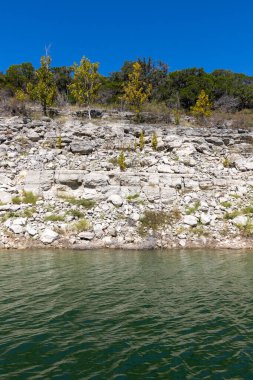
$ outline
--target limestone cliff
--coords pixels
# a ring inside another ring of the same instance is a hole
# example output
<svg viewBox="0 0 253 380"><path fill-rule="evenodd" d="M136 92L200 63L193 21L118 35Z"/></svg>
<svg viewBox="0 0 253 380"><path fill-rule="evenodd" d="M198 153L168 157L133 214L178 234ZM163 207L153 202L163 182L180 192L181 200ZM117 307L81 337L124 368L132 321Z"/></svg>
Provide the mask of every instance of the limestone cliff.
<svg viewBox="0 0 253 380"><path fill-rule="evenodd" d="M20 117L0 117L0 244L1 248L20 247L38 247L45 246L82 248L105 247L140 248L179 247L201 247L252 248L253 224L253 134L250 130L230 129L224 125L215 128L189 127L186 120L181 126L167 125L135 125L126 119L112 120L106 116L100 120L90 123L72 115L66 115L55 119L43 118L36 120ZM119 154L123 149L126 160L127 170L121 171L117 162ZM142 151L138 146L139 136L142 129L145 133L145 145ZM152 150L151 141L153 133L157 133L158 141L157 150Z"/></svg>

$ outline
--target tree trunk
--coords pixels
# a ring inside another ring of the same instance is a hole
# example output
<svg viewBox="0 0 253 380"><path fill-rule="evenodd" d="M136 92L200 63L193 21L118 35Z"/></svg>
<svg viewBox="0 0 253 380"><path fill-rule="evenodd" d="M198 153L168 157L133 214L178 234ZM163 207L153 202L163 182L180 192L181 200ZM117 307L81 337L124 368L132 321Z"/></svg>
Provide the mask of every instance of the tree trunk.
<svg viewBox="0 0 253 380"><path fill-rule="evenodd" d="M91 113L90 106L88 106L88 112L89 120L91 120Z"/></svg>
<svg viewBox="0 0 253 380"><path fill-rule="evenodd" d="M47 115L47 105L44 103L42 107L43 109L43 113L46 117Z"/></svg>

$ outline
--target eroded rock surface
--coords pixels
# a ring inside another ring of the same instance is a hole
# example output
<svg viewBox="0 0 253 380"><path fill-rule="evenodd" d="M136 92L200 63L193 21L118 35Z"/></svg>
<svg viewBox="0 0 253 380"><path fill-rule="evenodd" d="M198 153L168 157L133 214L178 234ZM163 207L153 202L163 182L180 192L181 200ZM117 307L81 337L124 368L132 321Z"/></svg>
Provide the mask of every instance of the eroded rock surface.
<svg viewBox="0 0 253 380"><path fill-rule="evenodd" d="M253 132L245 130L207 128L166 125L135 125L126 120L112 121L108 118L88 123L76 117L70 116L64 118L34 120L20 117L0 117L0 244L1 248L18 247L39 247L43 246L83 248L102 247L145 248L166 247L203 247L252 248L253 224ZM127 168L122 172L117 164L120 151L124 151ZM145 133L145 146L141 151L138 145L138 139L142 129ZM158 138L157 151L151 148L151 137L155 131Z"/></svg>

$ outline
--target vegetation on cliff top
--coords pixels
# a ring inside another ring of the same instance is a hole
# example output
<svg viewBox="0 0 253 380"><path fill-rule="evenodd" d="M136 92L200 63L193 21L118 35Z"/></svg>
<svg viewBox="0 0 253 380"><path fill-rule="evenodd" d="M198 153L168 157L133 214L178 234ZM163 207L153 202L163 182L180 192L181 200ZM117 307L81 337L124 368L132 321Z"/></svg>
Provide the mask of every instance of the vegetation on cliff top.
<svg viewBox="0 0 253 380"><path fill-rule="evenodd" d="M161 62L156 63L151 59L139 59L135 62L126 61L118 72L114 72L106 77L99 74L99 64L90 62L87 58L83 57L79 65L75 64L70 67L51 67L51 57L47 56L41 58L41 66L36 70L31 63L27 62L10 66L5 73L0 73L0 105L7 107L11 112L15 107L23 110L28 99L39 103L44 113L53 105L77 104L88 107L88 114L90 118L90 106L95 103L103 106L110 105L124 110L133 109L138 115L146 102L150 103L148 109L159 109L162 114L166 114L166 110L171 110L175 120L179 124L181 112L189 112L198 118L210 116L211 110L218 110L224 112L232 112L253 108L253 77L224 70L216 70L211 73L207 73L201 68L190 68L173 72L169 72L167 63Z"/></svg>

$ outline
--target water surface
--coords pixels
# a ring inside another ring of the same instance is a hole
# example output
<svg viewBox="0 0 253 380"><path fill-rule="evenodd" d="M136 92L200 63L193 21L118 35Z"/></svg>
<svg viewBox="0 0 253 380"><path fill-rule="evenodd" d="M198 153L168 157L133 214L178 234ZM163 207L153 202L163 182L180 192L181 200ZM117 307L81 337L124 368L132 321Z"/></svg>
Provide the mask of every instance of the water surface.
<svg viewBox="0 0 253 380"><path fill-rule="evenodd" d="M245 252L177 251L147 251L143 252L109 251L76 252L70 251L39 251L35 252L2 252L0 258L0 379L193 379L253 379L253 254Z"/></svg>

